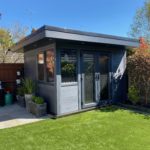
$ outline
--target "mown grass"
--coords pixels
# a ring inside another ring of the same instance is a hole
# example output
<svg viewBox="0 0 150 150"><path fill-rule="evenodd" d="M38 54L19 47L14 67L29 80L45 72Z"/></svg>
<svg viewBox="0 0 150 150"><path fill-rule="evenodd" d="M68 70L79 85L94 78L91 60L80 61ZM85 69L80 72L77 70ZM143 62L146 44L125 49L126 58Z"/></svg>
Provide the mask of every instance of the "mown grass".
<svg viewBox="0 0 150 150"><path fill-rule="evenodd" d="M0 130L0 149L5 150L150 150L150 117L147 115L136 113L126 110L121 109L117 107L110 107L100 110L95 110L83 113L62 118L54 120L50 119L43 121L31 124L18 127Z"/></svg>

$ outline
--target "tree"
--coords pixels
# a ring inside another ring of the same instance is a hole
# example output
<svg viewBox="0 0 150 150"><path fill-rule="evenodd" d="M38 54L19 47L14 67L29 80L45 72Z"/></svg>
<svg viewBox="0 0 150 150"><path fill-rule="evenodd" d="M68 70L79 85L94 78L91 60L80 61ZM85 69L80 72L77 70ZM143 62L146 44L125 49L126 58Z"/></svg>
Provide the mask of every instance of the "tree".
<svg viewBox="0 0 150 150"><path fill-rule="evenodd" d="M24 26L23 26L20 24L19 23L15 23L15 25L14 23L10 29L8 29L12 37L12 39L14 43L20 41L18 40L22 40L26 35L28 31L28 27Z"/></svg>
<svg viewBox="0 0 150 150"><path fill-rule="evenodd" d="M9 31L6 30L1 28L0 31L0 62L3 63L6 61L6 57L9 51L9 46L10 48L13 44L13 42L10 34Z"/></svg>
<svg viewBox="0 0 150 150"><path fill-rule="evenodd" d="M10 29L2 28L0 28L0 63L18 63L16 62L20 63L23 62L23 53L13 52L10 50L11 45L12 46L14 46L12 45L25 37L28 29L27 27L24 27L19 24L14 24Z"/></svg>
<svg viewBox="0 0 150 150"><path fill-rule="evenodd" d="M144 37L150 42L150 0L146 0L144 4L141 8L137 9L133 22L131 25L131 28L129 34L130 36L135 38Z"/></svg>
<svg viewBox="0 0 150 150"><path fill-rule="evenodd" d="M141 98L141 100L143 95L144 97L144 103L147 104L148 102L148 97L150 97L150 47L148 43L146 42L145 42L144 38L140 38L140 47L136 49L136 50L134 54L128 57L128 66L129 84L131 86L133 86L137 88L139 92Z"/></svg>

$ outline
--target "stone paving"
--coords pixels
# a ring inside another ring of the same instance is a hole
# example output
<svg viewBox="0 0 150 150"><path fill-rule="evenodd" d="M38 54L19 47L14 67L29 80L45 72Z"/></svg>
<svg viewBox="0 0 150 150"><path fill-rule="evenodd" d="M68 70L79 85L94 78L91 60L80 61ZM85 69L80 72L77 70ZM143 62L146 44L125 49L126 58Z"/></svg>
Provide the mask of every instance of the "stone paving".
<svg viewBox="0 0 150 150"><path fill-rule="evenodd" d="M30 123L40 121L46 119L50 118L49 117L49 116L44 117L40 118L36 118L35 116L30 113L27 112L25 108L21 107L17 104L15 104L8 106L0 107L0 129L8 128L16 126Z"/></svg>

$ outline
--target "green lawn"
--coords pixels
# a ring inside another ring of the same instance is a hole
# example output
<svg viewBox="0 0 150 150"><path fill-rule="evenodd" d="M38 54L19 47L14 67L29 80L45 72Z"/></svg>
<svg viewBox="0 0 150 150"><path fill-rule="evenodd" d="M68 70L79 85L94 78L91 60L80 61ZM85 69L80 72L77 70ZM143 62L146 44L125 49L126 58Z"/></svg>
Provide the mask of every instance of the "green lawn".
<svg viewBox="0 0 150 150"><path fill-rule="evenodd" d="M148 116L126 110L120 109L116 107L111 107L106 109L100 110L95 110L83 113L62 118L54 120L51 119L31 124L13 128L0 130L0 149L5 150L66 150L150 150L150 117Z"/></svg>

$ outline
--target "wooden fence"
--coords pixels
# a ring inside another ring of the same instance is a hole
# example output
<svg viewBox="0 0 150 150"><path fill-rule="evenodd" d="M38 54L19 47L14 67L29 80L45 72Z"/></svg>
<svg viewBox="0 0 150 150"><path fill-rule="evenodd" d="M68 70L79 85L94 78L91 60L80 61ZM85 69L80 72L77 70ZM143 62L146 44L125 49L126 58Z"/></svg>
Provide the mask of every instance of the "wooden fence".
<svg viewBox="0 0 150 150"><path fill-rule="evenodd" d="M24 64L23 66L23 64L0 64L0 81L7 82L16 82L17 77L17 73L15 72L19 71L23 71Z"/></svg>
<svg viewBox="0 0 150 150"><path fill-rule="evenodd" d="M21 71L21 72L23 76L23 72L24 64L0 64L0 80L2 83L2 85L5 91L9 90L9 91L13 93L14 97L15 96L16 90L16 79L18 78L17 73L17 71Z"/></svg>

